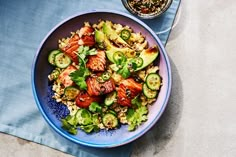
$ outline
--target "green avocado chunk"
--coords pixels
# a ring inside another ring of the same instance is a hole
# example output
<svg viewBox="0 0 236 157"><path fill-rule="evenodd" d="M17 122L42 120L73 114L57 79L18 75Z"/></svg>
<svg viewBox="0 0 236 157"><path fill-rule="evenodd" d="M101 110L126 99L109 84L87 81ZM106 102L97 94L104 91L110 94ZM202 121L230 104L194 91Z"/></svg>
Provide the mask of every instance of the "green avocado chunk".
<svg viewBox="0 0 236 157"><path fill-rule="evenodd" d="M157 57L159 53L159 51L157 47L158 46L153 46L155 47L151 47L142 51L139 56L139 57L143 59L143 64L142 66L137 68L135 71L138 71L146 67L154 61Z"/></svg>
<svg viewBox="0 0 236 157"><path fill-rule="evenodd" d="M103 31L108 38L116 43L127 46L128 45L125 40L122 39L111 26L112 24L111 22L107 21L103 24Z"/></svg>
<svg viewBox="0 0 236 157"><path fill-rule="evenodd" d="M103 43L104 41L105 34L101 31L97 30L95 30L95 41L98 43Z"/></svg>
<svg viewBox="0 0 236 157"><path fill-rule="evenodd" d="M107 50L106 53L107 58L113 63L115 63L114 59L113 58L114 53L118 51L121 52L126 55L127 59L128 58L126 54L130 54L134 52L135 51L127 47L120 48L115 46L105 37L104 43Z"/></svg>
<svg viewBox="0 0 236 157"><path fill-rule="evenodd" d="M115 52L119 51L123 53L124 53L127 58L133 58L133 52L135 55L135 51L129 48L129 46L115 31L111 26L111 23L108 21L103 24L103 31L96 30L95 33L95 40L96 42L104 44L104 45L106 49L106 55L109 60L113 63L115 63L113 56ZM143 60L143 64L142 66L137 68L135 71L138 71L146 67L154 61L157 57L159 53L157 46L153 46L155 47L151 47L142 51L138 57L142 58ZM127 46L120 48L114 45L112 42L117 43L117 42L122 44Z"/></svg>
<svg viewBox="0 0 236 157"><path fill-rule="evenodd" d="M126 47L120 48L112 44L110 40L109 40L107 35L102 32L103 31L96 30L95 33L95 40L98 44L103 45L105 46L106 50L106 54L108 59L113 63L115 63L113 58L113 54L118 51L119 51L125 54L130 54L134 52L133 50L128 47ZM115 31L114 33L116 33Z"/></svg>

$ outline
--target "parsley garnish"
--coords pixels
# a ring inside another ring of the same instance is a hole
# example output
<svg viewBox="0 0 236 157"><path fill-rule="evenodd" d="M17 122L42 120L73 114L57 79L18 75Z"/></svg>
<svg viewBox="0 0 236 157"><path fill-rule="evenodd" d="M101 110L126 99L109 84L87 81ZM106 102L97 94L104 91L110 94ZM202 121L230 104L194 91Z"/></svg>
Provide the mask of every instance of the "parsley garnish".
<svg viewBox="0 0 236 157"><path fill-rule="evenodd" d="M78 49L78 55L79 65L81 67L77 70L73 72L69 75L71 77L72 81L73 81L78 85L81 90L87 90L86 78L90 75L90 72L88 68L86 68L86 64L87 60L86 56L89 55L96 55L97 53L96 49L94 48L89 50L89 47L87 46L80 46Z"/></svg>

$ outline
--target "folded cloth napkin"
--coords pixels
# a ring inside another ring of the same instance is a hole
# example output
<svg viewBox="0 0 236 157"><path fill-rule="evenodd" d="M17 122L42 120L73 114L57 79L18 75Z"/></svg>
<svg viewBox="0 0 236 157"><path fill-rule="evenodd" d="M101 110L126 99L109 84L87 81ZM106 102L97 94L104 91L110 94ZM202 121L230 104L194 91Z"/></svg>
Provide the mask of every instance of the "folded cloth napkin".
<svg viewBox="0 0 236 157"><path fill-rule="evenodd" d="M73 143L62 137L53 131L42 117L37 108L32 94L31 85L31 67L34 55L41 41L46 35L57 23L70 16L81 11L101 9L107 8L125 12L127 12L120 1L116 0L112 0L108 1L104 0L91 0L90 1L74 0L67 1L63 0L52 0L48 1L44 0L40 1L22 0L10 0L6 1L0 0L0 51L0 83L0 131L9 134L31 141L45 145L50 147L73 155L82 157L119 156L123 157L130 156L132 148L131 149L131 144L111 149L102 149L90 148ZM174 0L172 5L165 14L157 19L151 20L144 20L159 36L164 45L168 38L180 0Z"/></svg>

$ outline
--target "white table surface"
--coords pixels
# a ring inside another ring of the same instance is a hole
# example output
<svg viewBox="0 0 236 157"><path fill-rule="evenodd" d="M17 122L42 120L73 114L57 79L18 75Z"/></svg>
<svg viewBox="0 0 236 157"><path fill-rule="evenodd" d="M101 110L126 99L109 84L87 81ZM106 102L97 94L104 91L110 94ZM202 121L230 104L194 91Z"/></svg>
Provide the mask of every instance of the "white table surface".
<svg viewBox="0 0 236 157"><path fill-rule="evenodd" d="M132 157L204 157L232 157L236 156L236 62L236 0L230 0L225 1L221 0L194 0L188 1L182 0L181 8L177 19L177 23L173 29L166 47L171 61L173 76L173 87L171 97L167 108L163 116L153 129L156 131L156 135L152 137L153 141L147 141L146 138L153 135L148 133L144 136L135 142L134 149ZM0 133L0 156L9 157L18 157L22 156L27 157L69 157L69 155L41 145L30 142L8 135Z"/></svg>

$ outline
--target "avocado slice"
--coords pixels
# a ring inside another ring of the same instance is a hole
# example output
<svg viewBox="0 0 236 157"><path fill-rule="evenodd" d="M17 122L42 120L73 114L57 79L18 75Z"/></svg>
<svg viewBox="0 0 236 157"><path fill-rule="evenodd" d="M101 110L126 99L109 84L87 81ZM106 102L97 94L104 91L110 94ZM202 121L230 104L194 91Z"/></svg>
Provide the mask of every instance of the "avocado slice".
<svg viewBox="0 0 236 157"><path fill-rule="evenodd" d="M105 47L106 49L106 55L109 60L113 63L114 63L113 56L114 53L118 51L122 52L126 55L127 54L131 54L135 51L127 47L123 47L121 48L117 47L111 43L112 42L108 39L107 35L105 35L102 31L96 30L95 31L95 40L99 47L102 48L100 47ZM126 56L129 57L128 55Z"/></svg>
<svg viewBox="0 0 236 157"><path fill-rule="evenodd" d="M95 41L98 43L103 43L104 41L105 35L102 31L96 30L95 31Z"/></svg>
<svg viewBox="0 0 236 157"><path fill-rule="evenodd" d="M129 55L135 53L134 50L130 49L128 44L113 30L111 26L111 22L108 21L103 24L103 31L96 30L95 33L95 40L96 42L104 45L106 49L106 55L109 60L113 63L115 63L113 58L113 54L118 51L123 52L127 57L128 58L132 58L132 55ZM140 57L143 59L143 65L135 70L136 71L140 70L146 67L154 61L157 57L159 53L157 46L155 46L150 48L149 48L142 51L139 56ZM117 47L114 45L113 45L111 41L115 42L116 43L118 42L124 45L128 45L121 48Z"/></svg>
<svg viewBox="0 0 236 157"><path fill-rule="evenodd" d="M120 48L115 46L105 37L104 43L107 50L106 53L107 58L113 63L115 63L115 62L113 58L113 54L118 51L123 52L125 55L128 54L135 52L131 49L127 47Z"/></svg>
<svg viewBox="0 0 236 157"><path fill-rule="evenodd" d="M128 46L128 44L119 36L111 26L113 24L109 21L106 21L103 25L103 31L109 39L118 44L125 45L123 46Z"/></svg>
<svg viewBox="0 0 236 157"><path fill-rule="evenodd" d="M143 65L135 70L136 71L140 70L146 67L154 61L157 57L159 53L159 51L157 47L158 46L153 46L155 47L151 47L147 49L146 49L141 52L139 58L140 56L143 60Z"/></svg>
<svg viewBox="0 0 236 157"><path fill-rule="evenodd" d="M102 31L96 30L95 31L95 40L96 44L100 49L104 49L105 48L104 41L105 35Z"/></svg>

